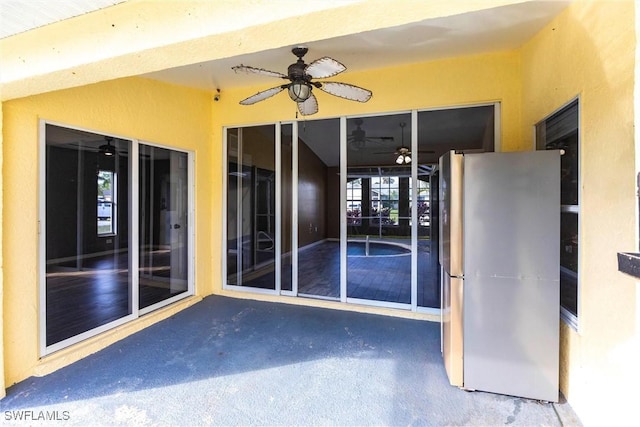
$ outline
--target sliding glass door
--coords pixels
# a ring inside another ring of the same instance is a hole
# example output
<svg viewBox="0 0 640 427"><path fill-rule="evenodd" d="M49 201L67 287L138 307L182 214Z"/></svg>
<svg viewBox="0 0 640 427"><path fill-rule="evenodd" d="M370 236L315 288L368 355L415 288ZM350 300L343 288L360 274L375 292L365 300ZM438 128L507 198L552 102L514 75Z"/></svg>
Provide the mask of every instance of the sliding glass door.
<svg viewBox="0 0 640 427"><path fill-rule="evenodd" d="M276 188L275 125L228 129L227 134L227 151L228 155L227 172L227 284L230 285L275 290L276 230Z"/></svg>
<svg viewBox="0 0 640 427"><path fill-rule="evenodd" d="M338 197L340 190L339 170L340 160L340 127L339 118L306 122L299 125L297 145L298 170L297 189L297 226L298 294L303 296L334 300L340 299L340 227L339 218L340 206Z"/></svg>
<svg viewBox="0 0 640 427"><path fill-rule="evenodd" d="M432 310L440 307L440 270L438 262L438 158L450 150L469 152L493 151L496 137L496 105L486 105L357 117L301 121L297 123L278 124L226 129L227 170L226 175L226 286L245 288L254 291L415 310Z"/></svg>
<svg viewBox="0 0 640 427"><path fill-rule="evenodd" d="M395 304L411 304L412 273L411 254L411 158L416 156L411 153L411 114L399 114L347 119L347 128L350 136L347 141L347 297L360 300L378 301Z"/></svg>
<svg viewBox="0 0 640 427"><path fill-rule="evenodd" d="M50 125L46 125L45 162L46 173L45 222L45 278L46 346L50 346L123 318L132 313L132 282L129 253L130 233L129 209L131 197L129 185L131 170L130 157L131 141Z"/></svg>
<svg viewBox="0 0 640 427"><path fill-rule="evenodd" d="M188 261L189 238L188 207L188 153L147 145L139 144L139 169L140 173L139 210L139 307L145 308L187 291L189 266Z"/></svg>
<svg viewBox="0 0 640 427"><path fill-rule="evenodd" d="M41 186L42 196L41 219L43 230L41 245L41 354L50 353L135 318L139 315L193 293L191 227L189 220L192 195L190 191L190 155L186 152L140 144L136 141L43 123L44 133Z"/></svg>

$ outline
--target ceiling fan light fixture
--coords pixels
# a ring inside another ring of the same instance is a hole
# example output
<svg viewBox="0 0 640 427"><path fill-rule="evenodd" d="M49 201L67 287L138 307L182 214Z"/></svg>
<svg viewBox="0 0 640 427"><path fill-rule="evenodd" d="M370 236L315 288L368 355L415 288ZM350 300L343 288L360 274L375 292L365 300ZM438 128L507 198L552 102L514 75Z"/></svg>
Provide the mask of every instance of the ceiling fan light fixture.
<svg viewBox="0 0 640 427"><path fill-rule="evenodd" d="M405 165L410 164L411 160L411 158L408 153L400 153L397 158L395 162L399 165Z"/></svg>
<svg viewBox="0 0 640 427"><path fill-rule="evenodd" d="M303 102L307 100L311 95L311 86L307 83L303 81L295 81L290 84L288 89L288 93L291 99L295 102Z"/></svg>
<svg viewBox="0 0 640 427"><path fill-rule="evenodd" d="M115 155L116 151L115 147L111 145L111 140L107 138L107 144L102 145L99 147L99 151L102 155L110 157Z"/></svg>

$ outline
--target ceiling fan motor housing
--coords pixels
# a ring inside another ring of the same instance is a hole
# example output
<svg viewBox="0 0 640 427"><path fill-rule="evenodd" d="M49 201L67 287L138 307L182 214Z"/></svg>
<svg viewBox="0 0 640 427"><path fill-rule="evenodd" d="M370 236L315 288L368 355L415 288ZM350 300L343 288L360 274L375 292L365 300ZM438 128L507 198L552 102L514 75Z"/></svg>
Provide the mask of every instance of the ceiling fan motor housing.
<svg viewBox="0 0 640 427"><path fill-rule="evenodd" d="M293 82L300 81L305 81L310 80L310 77L306 76L305 72L306 64L300 59L295 63L291 64L288 68L288 75L289 79Z"/></svg>

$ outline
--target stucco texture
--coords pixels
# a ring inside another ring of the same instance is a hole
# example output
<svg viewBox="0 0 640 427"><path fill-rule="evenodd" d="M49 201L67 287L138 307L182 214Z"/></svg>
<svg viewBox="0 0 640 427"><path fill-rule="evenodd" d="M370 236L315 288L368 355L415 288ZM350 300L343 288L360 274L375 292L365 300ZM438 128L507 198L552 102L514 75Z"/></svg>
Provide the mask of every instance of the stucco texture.
<svg viewBox="0 0 640 427"><path fill-rule="evenodd" d="M561 388L572 405L584 420L593 425L623 425L638 417L632 403L634 386L639 379L637 370L636 285L633 279L617 271L616 251L632 251L636 246L635 219L634 111L635 23L633 2L576 2L524 46L522 51L523 125L522 133L528 146L533 146L531 128L538 122L576 97L580 99L580 191L579 326L577 331L563 323L561 327Z"/></svg>

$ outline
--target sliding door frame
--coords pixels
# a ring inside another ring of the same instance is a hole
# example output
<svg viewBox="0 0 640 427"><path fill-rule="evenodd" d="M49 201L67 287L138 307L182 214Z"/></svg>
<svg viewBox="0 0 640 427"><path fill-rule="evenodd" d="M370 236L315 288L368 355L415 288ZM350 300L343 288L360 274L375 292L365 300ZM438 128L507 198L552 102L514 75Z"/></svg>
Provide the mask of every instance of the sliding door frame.
<svg viewBox="0 0 640 427"><path fill-rule="evenodd" d="M276 204L276 259L275 263L276 273L275 290L232 285L227 284L227 237L223 239L223 253L225 258L222 269L222 288L253 293L290 296L294 297L298 296L298 176L299 169L298 156L298 127L304 120L256 123L247 125L223 126L223 211L222 220L223 230L227 231L228 151L227 133L229 129L238 129L240 138L242 128L267 125L275 125ZM348 161L347 138L347 119L405 114L411 114L411 152L419 152L419 135L418 116L420 112L487 106L494 106L494 151L501 152L501 105L499 101L494 101L451 106L405 110L389 112L331 117L326 117L319 120L339 119L340 133L340 224L340 302L398 309L440 316L440 308L418 306L418 227L411 226L411 303L398 303L347 297L347 220L346 215L347 205L346 196ZM282 170L281 151L281 126L292 124L292 190L291 235L292 291L285 291L281 289L282 246L281 237L283 222L281 204L282 200L281 177ZM416 193L418 186L418 162L411 162L411 174L410 179L412 191ZM418 204L412 202L410 216L412 225L418 224ZM412 200L417 200L417 195L412 195ZM241 147L238 155L241 162Z"/></svg>
<svg viewBox="0 0 640 427"><path fill-rule="evenodd" d="M142 145L169 150L187 155L187 178L188 182L187 189L187 252L187 290L183 292L138 310L138 315L143 315L178 301L187 296L195 295L195 239L196 235L195 216L195 152L188 150L180 149L164 145L141 140L137 140L135 144L135 157L138 161L134 162L135 164L133 180L135 180L134 187L136 193L134 196L134 220L132 225L135 229L136 242L139 241L139 201L139 146ZM134 306L139 308L139 293L138 289L139 275L136 273L136 290L134 293ZM134 245L136 267L134 271L139 271L139 245Z"/></svg>
<svg viewBox="0 0 640 427"><path fill-rule="evenodd" d="M194 178L195 156L192 151L141 141L135 138L71 125L40 118L38 126L39 132L38 174L38 285L39 303L38 312L39 316L38 327L39 348L40 356L43 357L78 343L136 319L147 313L195 294L194 275L195 243L195 213L194 209L195 183ZM47 147L46 140L46 125L48 125L130 141L129 159L128 163L129 181L128 185L129 211L125 214L128 220L129 236L129 291L130 313L122 317L53 344L47 346L47 290L46 269L47 265L46 252L47 235L46 212L47 165L46 158ZM188 252L188 284L187 291L143 309L139 309L139 192L139 147L141 143L188 154L188 233L189 239Z"/></svg>

